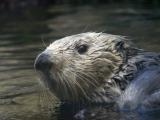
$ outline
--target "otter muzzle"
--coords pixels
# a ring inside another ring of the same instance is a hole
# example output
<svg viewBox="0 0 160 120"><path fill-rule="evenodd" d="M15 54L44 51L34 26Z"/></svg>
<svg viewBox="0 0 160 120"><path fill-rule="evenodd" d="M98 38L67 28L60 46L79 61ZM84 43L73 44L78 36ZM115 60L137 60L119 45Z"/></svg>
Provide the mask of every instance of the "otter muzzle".
<svg viewBox="0 0 160 120"><path fill-rule="evenodd" d="M42 53L36 58L34 66L36 70L43 71L50 70L52 65L52 63L50 59L50 56L49 55L45 53Z"/></svg>

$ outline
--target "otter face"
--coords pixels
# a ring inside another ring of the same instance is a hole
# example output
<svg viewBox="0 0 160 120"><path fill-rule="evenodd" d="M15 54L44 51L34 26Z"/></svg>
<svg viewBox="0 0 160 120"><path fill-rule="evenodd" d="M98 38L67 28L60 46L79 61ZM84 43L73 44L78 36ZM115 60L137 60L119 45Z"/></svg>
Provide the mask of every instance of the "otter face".
<svg viewBox="0 0 160 120"><path fill-rule="evenodd" d="M123 60L121 56L117 46L120 46L121 43L124 43L124 38L120 36L113 35L101 33L83 33L63 38L54 42L45 49L37 58L35 62L35 69L40 72L40 74L45 85L47 87L62 101L82 101L86 100L94 102L92 98L97 91L108 82L111 82L110 79L114 73L119 67L122 63Z"/></svg>

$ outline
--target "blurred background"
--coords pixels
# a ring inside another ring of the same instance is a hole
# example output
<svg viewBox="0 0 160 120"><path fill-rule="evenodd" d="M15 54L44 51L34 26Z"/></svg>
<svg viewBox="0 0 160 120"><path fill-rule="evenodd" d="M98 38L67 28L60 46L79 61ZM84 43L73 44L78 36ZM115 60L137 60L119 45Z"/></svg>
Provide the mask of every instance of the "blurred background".
<svg viewBox="0 0 160 120"><path fill-rule="evenodd" d="M59 38L74 34L91 31L96 32L103 32L127 36L132 39L135 44L139 47L149 51L160 52L160 0L0 0L0 120L44 120L69 119L60 115L58 107L59 103L55 98L50 96L48 92L41 87L38 83L38 77L35 72L33 67L36 56L47 47L50 43ZM115 117L112 112L110 118ZM117 119L121 118L118 114Z"/></svg>

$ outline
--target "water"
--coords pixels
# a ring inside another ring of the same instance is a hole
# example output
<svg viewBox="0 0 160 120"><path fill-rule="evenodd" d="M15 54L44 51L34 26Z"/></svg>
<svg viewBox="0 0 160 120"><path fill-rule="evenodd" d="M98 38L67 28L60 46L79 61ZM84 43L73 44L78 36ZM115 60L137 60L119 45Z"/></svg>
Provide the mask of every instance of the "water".
<svg viewBox="0 0 160 120"><path fill-rule="evenodd" d="M53 6L47 9L33 9L21 11L10 13L1 13L0 16L0 82L0 120L29 120L42 120L71 119L70 113L65 112L70 108L59 107L59 102L47 94L38 83L38 77L33 68L34 61L38 53L45 49L46 46L53 41L57 39L65 36L88 31L103 32L122 35L129 36L129 38L133 38L133 42L139 47L151 51L160 52L160 46L159 48L160 40L160 9L153 9L135 8L130 5L126 7L127 6L122 5L80 6L77 7L64 5L62 6ZM160 117L157 113L138 114L133 112L116 112L102 107L91 107L97 117L87 115L89 119L95 119L95 118L103 120L109 119L114 120L114 119L127 120L131 119L136 120L158 120ZM100 113L96 111L101 111Z"/></svg>

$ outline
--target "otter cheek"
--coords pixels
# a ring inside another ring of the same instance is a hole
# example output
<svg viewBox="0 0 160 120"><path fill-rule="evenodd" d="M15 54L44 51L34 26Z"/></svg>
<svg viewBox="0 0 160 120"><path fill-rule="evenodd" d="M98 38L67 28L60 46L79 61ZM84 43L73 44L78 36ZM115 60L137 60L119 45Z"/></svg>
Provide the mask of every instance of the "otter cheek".
<svg viewBox="0 0 160 120"><path fill-rule="evenodd" d="M104 78L107 79L110 77L114 69L114 66L111 61L107 60L102 58L103 59L99 58L94 61L94 65L92 66L96 66L96 68L98 71L99 76Z"/></svg>

